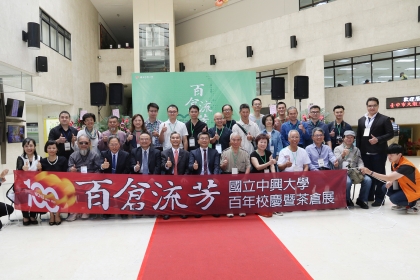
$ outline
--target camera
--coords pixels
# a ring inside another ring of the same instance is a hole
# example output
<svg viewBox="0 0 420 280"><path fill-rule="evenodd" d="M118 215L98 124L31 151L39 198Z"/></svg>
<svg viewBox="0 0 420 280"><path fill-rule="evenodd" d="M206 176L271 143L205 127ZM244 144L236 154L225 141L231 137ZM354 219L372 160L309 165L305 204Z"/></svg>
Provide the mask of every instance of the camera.
<svg viewBox="0 0 420 280"><path fill-rule="evenodd" d="M343 139L341 135L340 137L339 134L336 138L336 143L337 145L341 145L343 143Z"/></svg>

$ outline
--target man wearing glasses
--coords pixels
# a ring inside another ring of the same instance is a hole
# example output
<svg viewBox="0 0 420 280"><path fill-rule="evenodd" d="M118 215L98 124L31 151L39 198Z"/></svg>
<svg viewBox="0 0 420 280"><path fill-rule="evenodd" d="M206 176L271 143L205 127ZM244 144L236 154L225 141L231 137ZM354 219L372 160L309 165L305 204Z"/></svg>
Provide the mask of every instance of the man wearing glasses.
<svg viewBox="0 0 420 280"><path fill-rule="evenodd" d="M311 171L316 170L316 171L323 170L330 170L332 166L338 167L338 163L337 159L333 153L329 146L323 144L324 138L324 134L322 128L317 127L312 130L312 136L313 144L306 147L306 151L311 161L309 168Z"/></svg>
<svg viewBox="0 0 420 280"><path fill-rule="evenodd" d="M393 128L389 117L378 113L379 101L376 97L369 97L366 103L368 112L362 117L358 121L356 144L360 151L365 167L376 173L385 174L385 167L387 156L387 141L393 138ZM372 177L372 185L370 189L368 200L373 201L372 206L377 207L381 205L385 195L381 190L382 183L376 179Z"/></svg>
<svg viewBox="0 0 420 280"><path fill-rule="evenodd" d="M231 130L236 123L236 121L232 119L233 111L232 105L226 104L222 107L222 111L224 119L224 126L225 126Z"/></svg>
<svg viewBox="0 0 420 280"><path fill-rule="evenodd" d="M175 131L179 133L181 137L182 141L180 147L188 151L188 142L187 135L188 137L188 132L184 123L177 120L178 112L178 106L172 104L167 107L168 120L164 122L159 125L159 142L162 143L163 149L164 150L168 149L172 147L170 140L171 133Z"/></svg>
<svg viewBox="0 0 420 280"><path fill-rule="evenodd" d="M101 164L103 163L101 157L97 154L89 151L91 145L89 136L82 135L78 137L77 142L79 150L72 153L69 158L68 165L68 171L72 172L89 173L95 173L99 172Z"/></svg>
<svg viewBox="0 0 420 280"><path fill-rule="evenodd" d="M331 140L329 132L328 127L325 123L320 120L321 108L317 105L313 105L312 107L311 105L309 112L310 119L311 120L307 121L308 133L310 135L312 135L312 130L317 127L322 129L324 133L324 138L325 144L329 146L331 150L332 149ZM312 144L312 139L308 139L305 144L305 147L311 144Z"/></svg>

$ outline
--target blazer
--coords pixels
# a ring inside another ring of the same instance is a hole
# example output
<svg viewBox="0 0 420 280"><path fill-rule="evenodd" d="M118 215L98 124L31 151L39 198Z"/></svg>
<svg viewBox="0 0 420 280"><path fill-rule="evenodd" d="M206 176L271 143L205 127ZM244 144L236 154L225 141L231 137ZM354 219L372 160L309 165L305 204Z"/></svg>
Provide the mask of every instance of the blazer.
<svg viewBox="0 0 420 280"><path fill-rule="evenodd" d="M371 126L370 130L370 134L367 138L363 136L364 133L366 117L364 116L358 120L358 124L356 140L356 145L360 150L362 155L368 153L375 153L386 154L387 148L387 141L393 138L394 134L392 124L389 117L378 113L377 114ZM378 139L378 143L374 145L370 145L369 140L373 137L370 135L374 135Z"/></svg>
<svg viewBox="0 0 420 280"><path fill-rule="evenodd" d="M201 174L202 166L202 160L201 149L199 148L190 152L189 159L189 169L191 174L195 174L197 175ZM220 163L220 155L215 149L211 149L207 148L208 170L211 174L221 174ZM198 169L196 170L193 169L193 165L196 160L198 164Z"/></svg>
<svg viewBox="0 0 420 280"><path fill-rule="evenodd" d="M175 165L174 155L172 149L172 148L165 150L161 152L161 169L163 174L169 175L173 175L173 169ZM189 152L184 150L185 149L179 149L178 161L177 168L178 175L190 174L189 173ZM172 163L172 167L168 169L167 170L165 166L168 159L169 157Z"/></svg>
<svg viewBox="0 0 420 280"><path fill-rule="evenodd" d="M130 172L130 158L131 158L129 153L121 150L120 149L117 155L117 159L116 174L129 174ZM103 162L106 158L109 163L110 165L108 169L99 170L103 173L112 173L112 154L110 150L106 150L108 151L102 151L101 154Z"/></svg>
<svg viewBox="0 0 420 280"><path fill-rule="evenodd" d="M149 147L148 164L149 174L161 174L161 152L153 147ZM142 160L143 154L143 148L139 147L131 150L131 160L130 169L131 173L141 173ZM134 168L138 161L140 165L140 170L137 172L134 171Z"/></svg>

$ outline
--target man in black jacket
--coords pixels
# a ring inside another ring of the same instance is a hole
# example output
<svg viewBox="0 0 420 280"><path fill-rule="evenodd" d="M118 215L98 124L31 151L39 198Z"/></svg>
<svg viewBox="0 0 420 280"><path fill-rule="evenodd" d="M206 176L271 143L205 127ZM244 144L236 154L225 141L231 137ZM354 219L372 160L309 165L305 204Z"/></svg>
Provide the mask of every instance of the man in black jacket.
<svg viewBox="0 0 420 280"><path fill-rule="evenodd" d="M376 97L369 97L366 103L368 112L358 120L357 138L356 145L360 150L365 167L373 171L381 174L385 174L385 167L387 156L387 141L393 137L393 128L389 117L378 113L379 101ZM384 194L381 189L382 183L372 177L372 185L370 189L369 198L368 196L369 201L374 201L371 206L375 207L380 206L384 198Z"/></svg>
<svg viewBox="0 0 420 280"><path fill-rule="evenodd" d="M190 152L189 161L189 167L191 174L201 175L214 174L221 174L220 165L220 156L218 152L213 149L209 149L208 146L210 142L210 136L208 132L201 132L198 136L198 142L201 147L197 149Z"/></svg>
<svg viewBox="0 0 420 280"><path fill-rule="evenodd" d="M74 152L73 148L78 132L74 127L70 126L70 114L66 111L62 111L59 115L59 120L60 124L50 130L48 140L56 141L58 150L57 155L66 157L68 161L70 155Z"/></svg>
<svg viewBox="0 0 420 280"><path fill-rule="evenodd" d="M175 131L171 133L170 140L172 147L163 151L161 154L161 170L167 175L180 175L189 174L188 164L189 162L189 152L184 150L185 149L180 149L181 137L178 132Z"/></svg>
<svg viewBox="0 0 420 280"><path fill-rule="evenodd" d="M131 154L131 165L130 169L132 173L139 174L161 174L161 155L160 151L152 147L151 146L151 136L146 132L140 133L140 147L136 148L137 149L132 149Z"/></svg>

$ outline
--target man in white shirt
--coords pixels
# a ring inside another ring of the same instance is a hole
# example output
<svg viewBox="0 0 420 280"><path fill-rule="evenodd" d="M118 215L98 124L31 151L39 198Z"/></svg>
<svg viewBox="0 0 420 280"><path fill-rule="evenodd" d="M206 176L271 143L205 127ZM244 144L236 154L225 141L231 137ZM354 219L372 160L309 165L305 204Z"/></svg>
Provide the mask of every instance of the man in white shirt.
<svg viewBox="0 0 420 280"><path fill-rule="evenodd" d="M278 161L277 163L280 171L292 172L305 171L309 171L309 165L311 162L309 157L305 149L299 147L298 145L300 138L300 133L296 130L290 130L288 134L288 140L290 145L280 151Z"/></svg>
<svg viewBox="0 0 420 280"><path fill-rule="evenodd" d="M260 134L259 128L256 123L249 120L250 109L248 104L240 104L240 112L241 120L239 121L233 126L232 131L238 133L242 139L241 144L241 148L245 149L250 155L254 150L253 142L256 136Z"/></svg>
<svg viewBox="0 0 420 280"><path fill-rule="evenodd" d="M164 150L171 148L170 137L171 133L175 131L181 135L182 141L180 147L186 150L188 149L188 138L187 140L188 133L185 124L177 120L178 112L178 107L172 104L168 106L167 111L169 119L159 125L159 142L162 143L163 149Z"/></svg>

